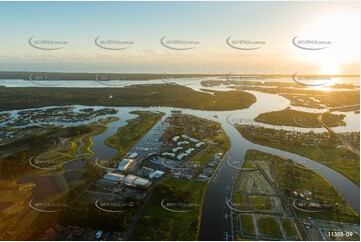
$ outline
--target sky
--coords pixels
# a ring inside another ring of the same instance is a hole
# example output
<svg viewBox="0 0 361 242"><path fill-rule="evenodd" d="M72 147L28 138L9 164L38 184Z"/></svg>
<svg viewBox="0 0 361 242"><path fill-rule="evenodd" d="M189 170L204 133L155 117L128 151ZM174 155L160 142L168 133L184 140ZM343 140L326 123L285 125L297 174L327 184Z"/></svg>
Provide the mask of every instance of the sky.
<svg viewBox="0 0 361 242"><path fill-rule="evenodd" d="M52 71L75 72L116 72L139 73L245 73L270 74L292 74L296 72L308 74L359 74L360 70L360 23L359 2L344 2L339 2L0 2L0 71ZM320 44L296 42L300 40L326 41ZM174 40L189 42L187 44L172 44ZM45 40L65 43L50 44ZM258 42L253 45L246 41ZM118 44L125 41L129 44ZM114 41L107 44L106 40Z"/></svg>

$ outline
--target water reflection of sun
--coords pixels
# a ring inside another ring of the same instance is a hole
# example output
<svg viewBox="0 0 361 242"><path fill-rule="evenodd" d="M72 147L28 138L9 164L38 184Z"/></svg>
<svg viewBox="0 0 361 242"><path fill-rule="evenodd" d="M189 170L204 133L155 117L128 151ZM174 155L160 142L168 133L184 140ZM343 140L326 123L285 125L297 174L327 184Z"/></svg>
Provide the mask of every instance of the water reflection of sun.
<svg viewBox="0 0 361 242"><path fill-rule="evenodd" d="M329 92L334 91L333 88L330 87L325 85L326 86L316 86L310 87L311 89L319 91Z"/></svg>
<svg viewBox="0 0 361 242"><path fill-rule="evenodd" d="M314 90L328 92L335 91L335 88L331 87L338 84L342 84L342 78L329 77L329 80L326 81L324 85L316 86L310 86L310 88Z"/></svg>

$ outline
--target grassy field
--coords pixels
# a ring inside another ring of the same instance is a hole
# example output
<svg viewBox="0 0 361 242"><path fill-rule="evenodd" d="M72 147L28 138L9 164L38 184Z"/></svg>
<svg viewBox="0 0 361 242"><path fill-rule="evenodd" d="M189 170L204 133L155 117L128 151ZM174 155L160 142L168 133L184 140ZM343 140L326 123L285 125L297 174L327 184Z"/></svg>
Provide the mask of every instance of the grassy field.
<svg viewBox="0 0 361 242"><path fill-rule="evenodd" d="M288 109L283 109L285 110L269 112L258 115L255 119L255 121L268 124L275 125L279 125L297 127L311 127L315 128L318 127L322 127L322 126L318 119L321 117L321 113L312 113L304 112ZM330 127L345 126L345 122L343 121L344 115L337 115L329 113L323 113L322 118L323 122Z"/></svg>
<svg viewBox="0 0 361 242"><path fill-rule="evenodd" d="M282 238L281 230L280 230L276 217L270 216L258 216L257 222L259 234L262 236L274 238L278 239Z"/></svg>
<svg viewBox="0 0 361 242"><path fill-rule="evenodd" d="M253 217L252 215L248 214L241 214L240 216L242 232L243 232L243 235L248 236L254 236L256 235L255 232Z"/></svg>
<svg viewBox="0 0 361 242"><path fill-rule="evenodd" d="M280 221L285 232L287 238L291 240L299 240L299 236L295 227L295 225L292 219L290 218L282 217L284 218L280 218Z"/></svg>
<svg viewBox="0 0 361 242"><path fill-rule="evenodd" d="M136 228L129 240L156 240L160 241L165 240L197 240L199 231L202 204L203 202L203 198L207 185L205 182L185 180L183 179L178 180L174 178L169 178L161 183L167 185L174 187L180 191L192 194L188 203L198 204L198 207L194 207L194 211L188 212L172 212L165 209L160 205L160 201L152 195L143 212L142 217L138 223Z"/></svg>
<svg viewBox="0 0 361 242"><path fill-rule="evenodd" d="M266 160L271 162L288 197L292 200L296 199L291 192L296 191L308 191L312 192L312 199L315 199L332 204L332 208L328 209L320 213L309 213L296 210L295 211L300 217L310 217L316 219L318 219L347 222L358 222L359 217L345 200L342 195L338 193L332 185L317 173L311 170L302 169L294 165L292 161L277 156L254 150L249 150L246 155L246 160Z"/></svg>
<svg viewBox="0 0 361 242"><path fill-rule="evenodd" d="M119 128L117 132L105 140L106 145L118 149L118 153L117 158L121 158L131 147L135 145L137 141L141 138L160 120L164 113L157 113L142 111L135 111L131 114L136 114L140 115L137 118L129 120L127 125Z"/></svg>

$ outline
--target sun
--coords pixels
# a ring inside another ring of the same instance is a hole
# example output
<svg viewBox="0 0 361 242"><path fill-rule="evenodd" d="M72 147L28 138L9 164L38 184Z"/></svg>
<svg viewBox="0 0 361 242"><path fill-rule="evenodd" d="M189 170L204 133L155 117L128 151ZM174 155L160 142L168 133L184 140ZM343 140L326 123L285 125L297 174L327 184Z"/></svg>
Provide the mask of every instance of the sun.
<svg viewBox="0 0 361 242"><path fill-rule="evenodd" d="M313 19L309 23L305 25L303 30L301 31L300 35L304 39L327 41L332 42L325 49L317 51L302 51L300 58L307 62L320 66L320 74L336 75L341 73L340 67L351 62L359 62L359 45L360 39L359 30L360 26L359 21L359 15L351 13L335 13L333 14L329 13L325 15L319 16Z"/></svg>

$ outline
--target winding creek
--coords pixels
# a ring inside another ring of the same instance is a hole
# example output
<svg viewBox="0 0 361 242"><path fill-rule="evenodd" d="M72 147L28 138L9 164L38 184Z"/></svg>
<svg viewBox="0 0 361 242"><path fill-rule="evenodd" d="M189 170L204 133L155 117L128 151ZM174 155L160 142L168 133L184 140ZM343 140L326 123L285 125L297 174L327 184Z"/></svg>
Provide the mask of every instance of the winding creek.
<svg viewBox="0 0 361 242"><path fill-rule="evenodd" d="M232 186L239 170L242 165L245 154L249 149L254 149L287 158L304 165L318 173L334 186L339 193L344 194L346 199L354 210L359 213L360 199L360 189L346 177L324 165L299 155L252 143L242 137L233 125L234 122L246 124L252 124L261 125L265 127L277 128L305 132L312 130L316 132L325 132L325 128L308 129L306 128L284 127L260 124L252 120L261 113L285 109L290 105L288 100L278 95L255 92L249 92L256 96L257 102L247 109L230 111L205 111L177 108L184 113L216 121L221 123L223 128L231 140L232 145L226 157L221 163L207 189L203 205L200 235L200 240L223 240L226 233L231 234L231 223L230 219L224 219L224 213L229 215L230 211L226 204L226 198L229 198L231 194L231 189L226 189ZM146 111L157 111L164 112L165 116L149 131L147 135L154 131L162 120L166 119L174 108L168 107L119 107L120 113L107 116L116 116L121 119L110 124L107 131L94 137L93 142L92 150L95 154L93 158L107 159L113 157L118 151L105 145L104 141L120 127L126 125L126 121L136 117L131 111L139 110ZM335 128L335 132L359 131L359 125L360 119L359 114L348 113L346 119L346 126ZM69 163L64 168L73 168L79 166ZM232 162L230 166L228 161L240 161L238 162ZM74 106L79 109L85 106ZM40 189L45 187L39 183ZM96 109L104 107L92 107ZM15 114L17 110L10 112Z"/></svg>

